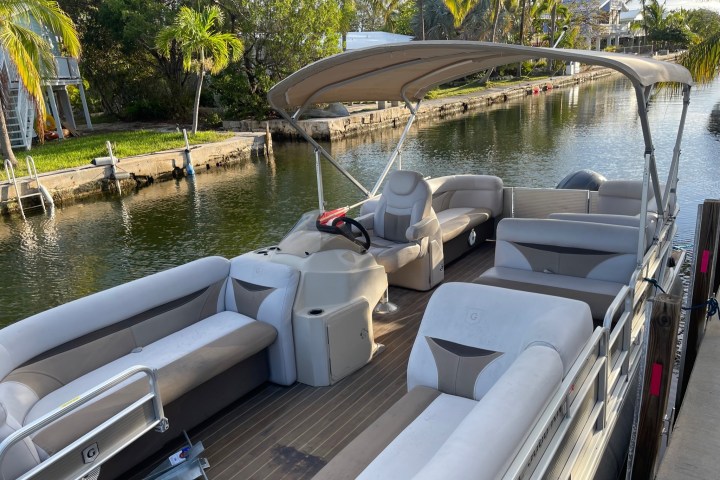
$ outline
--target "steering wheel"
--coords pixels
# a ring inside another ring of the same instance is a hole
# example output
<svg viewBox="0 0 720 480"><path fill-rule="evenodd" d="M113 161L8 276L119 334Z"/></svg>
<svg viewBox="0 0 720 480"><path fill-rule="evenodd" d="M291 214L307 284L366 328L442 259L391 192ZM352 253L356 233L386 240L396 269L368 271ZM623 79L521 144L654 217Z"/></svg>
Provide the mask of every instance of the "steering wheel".
<svg viewBox="0 0 720 480"><path fill-rule="evenodd" d="M354 219L349 217L342 216L334 219L332 222L331 227L333 231L331 233L339 234L356 244L362 247L365 251L369 250L371 243L369 235L366 229L358 222ZM353 234L351 228L339 226L336 225L341 222L356 227L364 237L364 242L359 241Z"/></svg>

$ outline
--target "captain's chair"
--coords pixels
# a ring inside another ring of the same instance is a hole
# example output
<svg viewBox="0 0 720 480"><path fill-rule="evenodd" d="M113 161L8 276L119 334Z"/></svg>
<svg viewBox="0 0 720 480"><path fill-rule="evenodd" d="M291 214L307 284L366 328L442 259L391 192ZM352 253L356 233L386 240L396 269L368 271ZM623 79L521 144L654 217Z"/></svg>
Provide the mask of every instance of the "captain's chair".
<svg viewBox="0 0 720 480"><path fill-rule="evenodd" d="M374 211L367 212L357 219L369 232L371 241L370 252L379 264L385 268L390 284L418 290L428 290L443 280L443 268L442 236L436 216L432 208L432 196L430 187L421 174L411 171L397 170L390 173L380 198Z"/></svg>

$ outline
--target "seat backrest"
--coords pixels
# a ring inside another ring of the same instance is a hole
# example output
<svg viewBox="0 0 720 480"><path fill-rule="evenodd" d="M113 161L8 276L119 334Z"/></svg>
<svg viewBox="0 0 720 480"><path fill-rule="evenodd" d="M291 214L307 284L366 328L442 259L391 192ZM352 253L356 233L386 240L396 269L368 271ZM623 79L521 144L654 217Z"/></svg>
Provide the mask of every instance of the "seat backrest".
<svg viewBox="0 0 720 480"><path fill-rule="evenodd" d="M237 312L262 322L272 325L277 331L278 338L269 348L268 352L270 367L270 381L287 386L291 384L297 379L292 324L292 310L301 274L297 269L282 264L258 260L258 255L251 252L231 260L229 279L225 296L225 310Z"/></svg>
<svg viewBox="0 0 720 480"><path fill-rule="evenodd" d="M497 217L502 213L503 205L503 182L499 177L487 175L457 175L433 178L428 181L433 193L432 205L435 213L452 208L486 208L492 211L492 216Z"/></svg>
<svg viewBox="0 0 720 480"><path fill-rule="evenodd" d="M585 303L570 299L476 284L458 283L447 283L440 286L431 297L421 323L409 360L407 381L409 390L420 384L450 394L480 400L490 389L524 350L533 345L541 345L556 350L562 362L563 377L567 374L592 332L593 324L589 307Z"/></svg>
<svg viewBox="0 0 720 480"><path fill-rule="evenodd" d="M230 261L220 257L207 257L87 296L40 313L0 330L0 381L22 364L41 377L38 362L54 370L53 364L62 364L69 381L127 353L139 346L144 346L224 309L224 286L230 270ZM82 365L82 369L75 373L67 368L68 363ZM59 372L53 372L44 376L58 379Z"/></svg>
<svg viewBox="0 0 720 480"><path fill-rule="evenodd" d="M430 186L420 173L404 170L395 170L390 173L375 211L374 222L374 232L376 236L395 242L402 243L408 242L406 235L407 228L430 215L432 206L431 202L432 198Z"/></svg>
<svg viewBox="0 0 720 480"><path fill-rule="evenodd" d="M620 215L637 215L641 213L641 206L643 182L630 180L609 180L602 183L599 187L597 201L591 213L596 213ZM654 192L651 187L648 192L648 212L657 212L657 206L654 197Z"/></svg>

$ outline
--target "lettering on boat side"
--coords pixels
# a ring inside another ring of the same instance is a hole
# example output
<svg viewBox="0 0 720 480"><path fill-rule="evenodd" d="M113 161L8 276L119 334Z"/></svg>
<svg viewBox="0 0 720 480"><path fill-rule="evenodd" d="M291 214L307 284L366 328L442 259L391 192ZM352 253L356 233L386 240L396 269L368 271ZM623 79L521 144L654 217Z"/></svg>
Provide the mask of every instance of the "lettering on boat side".
<svg viewBox="0 0 720 480"><path fill-rule="evenodd" d="M556 412L548 426L538 440L533 451L528 460L523 471L517 478L522 480L526 475L530 476L534 471L539 461L547 447L547 440L553 437L561 422L559 420L565 417L565 402L556 410Z"/></svg>
<svg viewBox="0 0 720 480"><path fill-rule="evenodd" d="M99 448L97 442L92 444L85 448L82 452L83 463L88 464L94 462L99 454Z"/></svg>

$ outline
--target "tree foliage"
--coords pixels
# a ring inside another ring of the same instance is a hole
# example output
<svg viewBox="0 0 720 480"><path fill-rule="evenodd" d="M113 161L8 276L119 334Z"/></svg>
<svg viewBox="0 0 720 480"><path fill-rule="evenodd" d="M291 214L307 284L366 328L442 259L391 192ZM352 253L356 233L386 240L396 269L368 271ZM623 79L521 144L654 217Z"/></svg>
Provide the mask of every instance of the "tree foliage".
<svg viewBox="0 0 720 480"><path fill-rule="evenodd" d="M687 12L683 10L670 12L665 9L664 3L660 4L658 0L650 0L645 3L643 10L643 18L641 22L642 27L647 33L648 38L656 48L667 48L671 49L686 48L698 38L691 30L686 20Z"/></svg>
<svg viewBox="0 0 720 480"><path fill-rule="evenodd" d="M230 29L240 35L245 46L241 61L230 68L215 85L219 94L232 116L262 116L267 113L266 95L271 86L289 74L314 61L340 51L340 33L343 22L342 11L336 0L266 0L262 2L251 0L236 0L231 2L220 1L220 5L227 13Z"/></svg>
<svg viewBox="0 0 720 480"><path fill-rule="evenodd" d="M192 134L197 133L199 107L202 84L206 72L217 74L227 67L231 60L235 60L239 57L243 46L241 41L234 34L221 32L217 30L223 25L223 12L216 6L212 6L199 11L183 6L178 12L172 24L161 30L156 39L157 48L164 56L169 57L174 46L180 50L183 61L183 69L187 72L195 72L198 76L193 113Z"/></svg>
<svg viewBox="0 0 720 480"><path fill-rule="evenodd" d="M71 57L79 57L81 50L80 42L72 20L54 0L4 0L0 5L0 48L14 66L20 81L32 98L36 109L41 131L46 110L40 78L54 75L55 67L52 46L42 35L34 31L30 26L32 19L40 24L50 34L59 38L62 44L63 53ZM9 104L9 96L4 83L0 87L0 126L2 137L0 143L4 156L17 164L12 151L5 121L7 108Z"/></svg>
<svg viewBox="0 0 720 480"><path fill-rule="evenodd" d="M178 7L176 1L140 0L60 0L64 8L75 20L84 45L84 54L81 69L83 75L90 83L90 94L100 98L100 103L105 111L126 120L184 118L187 114L192 96L192 76L183 70L181 53L174 47L168 56L163 56L155 47L155 35L172 20Z"/></svg>

